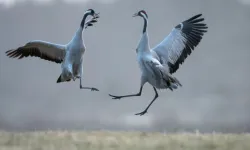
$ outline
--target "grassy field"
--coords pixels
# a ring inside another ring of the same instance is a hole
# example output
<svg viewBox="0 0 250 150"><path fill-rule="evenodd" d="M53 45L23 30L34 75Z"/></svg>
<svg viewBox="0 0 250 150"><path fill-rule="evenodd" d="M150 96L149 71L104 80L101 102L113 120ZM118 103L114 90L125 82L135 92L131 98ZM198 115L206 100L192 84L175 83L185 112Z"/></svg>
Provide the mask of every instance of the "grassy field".
<svg viewBox="0 0 250 150"><path fill-rule="evenodd" d="M47 132L28 132L24 133L4 132L0 132L0 150L166 150L233 150L250 150L250 134L221 134L217 133L211 134L188 133L176 134L149 133L139 132L113 132L103 131L89 132L85 131L81 132L55 131L49 131Z"/></svg>

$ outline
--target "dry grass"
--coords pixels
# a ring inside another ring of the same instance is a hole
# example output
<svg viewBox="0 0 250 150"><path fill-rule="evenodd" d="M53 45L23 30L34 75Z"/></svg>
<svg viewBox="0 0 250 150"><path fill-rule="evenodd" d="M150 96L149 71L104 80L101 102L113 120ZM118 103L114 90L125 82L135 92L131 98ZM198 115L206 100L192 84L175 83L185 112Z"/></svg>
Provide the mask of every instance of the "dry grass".
<svg viewBox="0 0 250 150"><path fill-rule="evenodd" d="M110 132L106 131L94 132L87 132L49 131L47 132L36 132L22 133L0 132L0 150L79 150L146 150L214 150L250 150L250 134L193 134L189 133L177 134L146 133L138 132Z"/></svg>

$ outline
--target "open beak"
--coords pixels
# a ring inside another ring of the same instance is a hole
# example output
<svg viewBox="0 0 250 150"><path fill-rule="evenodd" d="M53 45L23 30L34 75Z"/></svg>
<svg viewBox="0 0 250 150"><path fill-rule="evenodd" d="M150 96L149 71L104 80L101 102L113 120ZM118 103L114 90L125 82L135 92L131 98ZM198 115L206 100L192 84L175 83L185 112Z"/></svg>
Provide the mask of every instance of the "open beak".
<svg viewBox="0 0 250 150"><path fill-rule="evenodd" d="M135 17L138 16L138 13L136 13L131 17Z"/></svg>
<svg viewBox="0 0 250 150"><path fill-rule="evenodd" d="M100 17L99 14L101 13L95 13L94 16L94 18L99 18Z"/></svg>

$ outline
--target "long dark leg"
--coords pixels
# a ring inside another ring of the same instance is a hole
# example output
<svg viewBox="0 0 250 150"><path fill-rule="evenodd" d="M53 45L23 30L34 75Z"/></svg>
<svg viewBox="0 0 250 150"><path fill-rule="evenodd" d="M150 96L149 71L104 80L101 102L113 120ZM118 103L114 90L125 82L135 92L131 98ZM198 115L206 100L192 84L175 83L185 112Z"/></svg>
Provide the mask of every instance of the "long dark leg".
<svg viewBox="0 0 250 150"><path fill-rule="evenodd" d="M141 96L141 91L142 93L143 84L140 88L140 89L139 93L135 94L127 95L121 96L117 96L109 94L109 96L114 97L111 99L119 99L127 97L140 96Z"/></svg>
<svg viewBox="0 0 250 150"><path fill-rule="evenodd" d="M77 77L80 78L80 89L90 89L92 91L99 91L97 88L93 87L83 87L82 84L83 71L83 67L81 63L80 70L80 76Z"/></svg>
<svg viewBox="0 0 250 150"><path fill-rule="evenodd" d="M147 114L147 111L154 101L158 98L158 94L156 89L154 86L153 88L155 92L155 97L154 98L150 103L145 110L139 113L135 114L136 115L140 115L141 116L145 114L146 112Z"/></svg>
<svg viewBox="0 0 250 150"><path fill-rule="evenodd" d="M83 87L82 84L82 77L80 77L80 89L90 89L92 91L100 91L96 88L92 87Z"/></svg>

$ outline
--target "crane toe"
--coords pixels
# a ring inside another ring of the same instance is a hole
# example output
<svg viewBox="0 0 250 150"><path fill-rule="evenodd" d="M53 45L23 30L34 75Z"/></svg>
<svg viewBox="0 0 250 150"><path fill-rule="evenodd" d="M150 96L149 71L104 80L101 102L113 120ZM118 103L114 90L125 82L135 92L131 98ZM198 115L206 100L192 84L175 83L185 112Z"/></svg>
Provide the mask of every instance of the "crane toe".
<svg viewBox="0 0 250 150"><path fill-rule="evenodd" d="M112 97L112 99L121 99L121 96L115 96L110 94L108 95Z"/></svg>
<svg viewBox="0 0 250 150"><path fill-rule="evenodd" d="M91 87L91 91L100 91L98 89L93 87L92 89Z"/></svg>
<svg viewBox="0 0 250 150"><path fill-rule="evenodd" d="M140 115L141 116L147 113L147 111L145 110L139 113L134 114L136 115Z"/></svg>

